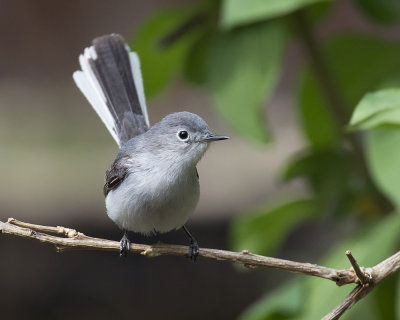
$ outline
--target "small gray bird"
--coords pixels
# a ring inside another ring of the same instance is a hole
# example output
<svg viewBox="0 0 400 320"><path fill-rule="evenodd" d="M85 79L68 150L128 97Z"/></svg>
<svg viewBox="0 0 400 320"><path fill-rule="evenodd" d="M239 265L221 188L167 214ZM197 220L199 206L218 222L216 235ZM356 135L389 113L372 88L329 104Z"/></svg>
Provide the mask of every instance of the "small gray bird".
<svg viewBox="0 0 400 320"><path fill-rule="evenodd" d="M229 137L211 133L206 123L201 117L189 112L179 112L168 115L150 129L138 54L131 52L121 35L111 34L94 39L91 47L87 48L79 58L82 70L76 71L73 75L75 82L103 122L120 148L115 160L106 172L104 190L107 214L124 232L120 245L120 255L126 255L131 246L126 231L132 231L147 235L155 233L162 233L181 228L186 232L190 239L189 257L195 260L199 251L197 242L184 225L192 214L199 200L199 181L196 165L207 149L210 142L227 139Z"/></svg>

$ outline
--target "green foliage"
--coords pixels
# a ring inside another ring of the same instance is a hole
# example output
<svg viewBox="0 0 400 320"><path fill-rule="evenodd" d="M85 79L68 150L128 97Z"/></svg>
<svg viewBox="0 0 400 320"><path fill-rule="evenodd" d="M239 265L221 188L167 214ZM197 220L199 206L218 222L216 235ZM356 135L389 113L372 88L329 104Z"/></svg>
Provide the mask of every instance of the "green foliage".
<svg viewBox="0 0 400 320"><path fill-rule="evenodd" d="M258 209L249 210L236 218L231 225L230 240L235 250L249 250L261 254L270 255L276 252L291 232L306 220L330 222L334 227L341 223L354 226L354 233L338 241L333 250L327 251L325 260L321 264L339 268L349 268L344 252L350 248L361 265L371 266L393 253L399 240L400 214L387 215L392 200L397 213L400 208L400 129L400 79L400 43L389 41L382 37L344 32L326 37L320 43L315 35L319 23L336 3L326 0L222 0L218 2L210 0L201 10L166 10L151 17L141 29L132 46L141 56L146 93L151 96L161 91L180 71L191 84L204 86L211 94L213 105L238 134L252 141L266 143L270 140L269 130L264 122L265 104L274 91L283 69L282 62L288 42L296 35L310 58L298 80L298 115L308 146L289 161L281 176L282 183L297 178L303 179L309 186L310 198L286 202L274 208L268 203ZM328 281L316 278L303 279L291 282L263 297L242 314L241 319L317 319L324 315L349 293L349 285L339 288ZM344 319L379 319L400 317L399 299L400 283L398 276L386 282L344 315ZM400 2L396 0L353 0L372 21L389 24L400 20ZM167 45L160 45L165 37L174 33L180 35ZM200 18L188 29L188 22L199 14Z"/></svg>
<svg viewBox="0 0 400 320"><path fill-rule="evenodd" d="M317 216L319 207L317 201L310 199L289 202L274 208L262 208L240 215L231 226L230 235L231 240L234 250L239 251L246 249L258 254L269 255L275 253L289 232L296 226L303 221Z"/></svg>
<svg viewBox="0 0 400 320"><path fill-rule="evenodd" d="M356 2L365 13L369 17L375 21L381 23L392 23L400 21L400 2L397 0L356 0Z"/></svg>
<svg viewBox="0 0 400 320"><path fill-rule="evenodd" d="M399 239L400 234L398 231L400 227L400 220L398 214L393 214L381 221L376 221L363 228L359 232L349 239L343 241L332 250L328 257L321 262L322 265L338 268L348 268L348 262L345 256L345 251L350 248L357 259L358 263L363 266L373 266L381 261L394 252ZM341 301L349 292L349 286L338 287L328 281L317 278L309 278L306 281L308 294L304 309L301 317L295 319L319 319L326 314ZM356 307L349 310L342 319L378 319L374 297L376 293L372 293L366 298Z"/></svg>
<svg viewBox="0 0 400 320"><path fill-rule="evenodd" d="M325 196L329 196L338 192L344 191L348 188L347 184L351 173L353 171L352 164L350 160L350 155L347 151L340 149L330 149L322 151L314 150L307 150L292 160L286 168L282 176L283 181L288 181L294 178L301 177L306 177L310 185L315 193Z"/></svg>
<svg viewBox="0 0 400 320"><path fill-rule="evenodd" d="M400 89L386 89L365 95L357 106L350 121L350 127L354 130L365 130L382 127L391 127L400 125Z"/></svg>
<svg viewBox="0 0 400 320"><path fill-rule="evenodd" d="M367 94L362 99L357 106L350 121L350 128L354 130L370 130L367 135L367 159L370 170L375 182L386 195L390 197L399 208L400 206L400 170L398 170L398 160L400 156L400 132L398 128L400 124L400 89L384 89L379 91Z"/></svg>
<svg viewBox="0 0 400 320"><path fill-rule="evenodd" d="M389 78L400 73L400 45L377 38L359 35L352 35L344 34L330 39L326 41L323 48L324 56L329 67L332 77L340 90L346 109L341 111L349 114L357 103L366 92L373 90L381 84L383 79ZM332 113L332 107L337 108L341 106L330 106L316 76L312 71L312 67L308 67L302 80L300 95L301 114L305 133L314 148L323 149L332 147L341 142L341 133L343 128L339 127Z"/></svg>
<svg viewBox="0 0 400 320"><path fill-rule="evenodd" d="M205 84L207 80L207 72L210 50L214 36L209 33L204 33L193 45L190 49L187 55L184 66L184 73L185 77L188 81L198 85Z"/></svg>
<svg viewBox="0 0 400 320"><path fill-rule="evenodd" d="M378 319L399 319L399 316L396 317L396 308L398 304L398 297L396 297L397 287L397 282L399 278L399 274L394 274L388 278L383 281L375 290L373 297L373 302L379 314Z"/></svg>
<svg viewBox="0 0 400 320"><path fill-rule="evenodd" d="M224 28L230 28L241 25L257 22L261 20L275 18L290 13L296 10L314 3L329 0L268 0L270 1L262 0L223 0L221 24Z"/></svg>
<svg viewBox="0 0 400 320"><path fill-rule="evenodd" d="M155 14L146 21L140 29L138 33L131 42L131 47L140 55L141 66L145 91L147 96L150 97L155 95L162 90L181 69L187 53L196 39L200 36L201 32L200 28L195 28L169 45L163 45L163 39L167 36L172 33L183 23L193 15L193 10L177 8L162 11Z"/></svg>
<svg viewBox="0 0 400 320"><path fill-rule="evenodd" d="M222 33L216 40L212 49L209 67L209 76L208 81L215 105L224 117L240 134L261 142L268 142L268 136L263 119L263 102L272 92L279 78L283 53L285 47L286 35L284 26L278 22L270 22L232 31L228 33Z"/></svg>
<svg viewBox="0 0 400 320"><path fill-rule="evenodd" d="M340 141L340 131L339 126L335 121L332 112L326 104L326 101L324 96L320 89L319 81L311 70L307 70L302 80L299 99L302 124L307 138L311 144L316 149L321 149L334 148L336 144Z"/></svg>
<svg viewBox="0 0 400 320"><path fill-rule="evenodd" d="M370 170L375 182L384 193L395 203L398 208L400 208L400 172L399 168L400 146L400 130L396 129L391 129L384 128L380 129L376 129L367 133L367 157Z"/></svg>
<svg viewBox="0 0 400 320"><path fill-rule="evenodd" d="M299 320L320 319L349 294L349 286L338 287L331 282L319 278L311 277L309 278L302 278L284 285L271 293L262 297L246 310L239 319L243 320L276 319L294 319ZM394 214L380 221L376 221L363 228L351 237L338 244L320 264L344 269L348 268L348 262L345 256L345 252L349 247L361 265L372 266L380 262L395 250L400 237L398 230L400 226L399 215ZM388 297L388 293L393 293L395 285L386 284L387 292L384 288L373 292L353 308L344 315L342 319L393 319L383 317L383 315L393 315L397 306L394 295Z"/></svg>
<svg viewBox="0 0 400 320"><path fill-rule="evenodd" d="M239 318L241 320L274 320L293 319L298 314L305 299L303 292L304 290L304 283L300 281L292 281L280 287L272 293L269 293L262 297L255 303L248 308Z"/></svg>
<svg viewBox="0 0 400 320"><path fill-rule="evenodd" d="M396 287L396 292L394 296L394 298L397 300L395 301L399 301L400 295L400 277L398 276L397 276ZM396 319L400 319L400 304L398 303L396 303L396 308L395 312L396 316Z"/></svg>

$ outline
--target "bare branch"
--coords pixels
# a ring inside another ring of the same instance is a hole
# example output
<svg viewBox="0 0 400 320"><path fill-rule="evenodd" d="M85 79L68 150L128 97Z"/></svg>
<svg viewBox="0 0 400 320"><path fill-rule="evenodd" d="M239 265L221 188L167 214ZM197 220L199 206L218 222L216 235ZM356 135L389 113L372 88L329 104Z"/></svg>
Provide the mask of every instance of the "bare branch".
<svg viewBox="0 0 400 320"><path fill-rule="evenodd" d="M383 280L400 269L400 251L395 254L380 263L372 268L366 269L365 273L369 274L369 281L367 286L363 285L358 286L338 305L328 314L322 320L332 320L339 319L342 314L349 309L356 303L363 298L368 294Z"/></svg>
<svg viewBox="0 0 400 320"><path fill-rule="evenodd" d="M339 286L352 283L361 283L337 306L327 315L322 319L326 320L339 319L342 314L370 292L384 279L400 269L400 251L372 268L363 268L359 266L349 250L345 252L354 268L346 270L335 269L308 263L303 263L257 255L245 250L241 252L234 252L214 249L200 248L199 256L204 258L241 264L250 268L264 267L284 270L289 272L318 277L333 281ZM102 250L119 252L120 248L119 242L105 239L89 237L73 229L62 227L51 227L27 223L11 218L6 222L0 221L0 233L13 235L54 245L59 253L68 250ZM148 257L155 257L163 255L188 256L189 248L185 246L165 244L155 244L151 245L131 243L130 252ZM47 233L57 234L52 235Z"/></svg>
<svg viewBox="0 0 400 320"><path fill-rule="evenodd" d="M347 256L356 274L359 279L360 283L364 286L368 286L369 283L371 283L371 277L368 273L364 272L358 264L357 262L350 251L351 250L347 250L346 252L346 256Z"/></svg>
<svg viewBox="0 0 400 320"><path fill-rule="evenodd" d="M333 281L339 286L351 283L356 283L358 279L353 270L339 270L308 263L303 263L257 255L245 250L241 252L234 252L214 249L200 248L199 257L241 264L249 268L264 267L285 270L290 272L319 277ZM7 223L0 222L0 231L5 234L10 234L51 244L53 244L59 252L75 249L96 250L120 251L120 242L103 239L90 237L83 234L72 229L61 227L50 227L26 223L10 218ZM140 254L149 257L156 257L162 255L187 256L189 251L187 246L164 244L155 244L151 245L131 243L130 250L131 253ZM46 233L54 233L63 235L62 237L48 234Z"/></svg>
<svg viewBox="0 0 400 320"><path fill-rule="evenodd" d="M343 313L349 309L356 303L364 297L371 291L373 290L374 286L371 285L366 287L361 285L360 285L351 291L351 292L345 299L328 314L321 320L335 320L340 318L343 314Z"/></svg>

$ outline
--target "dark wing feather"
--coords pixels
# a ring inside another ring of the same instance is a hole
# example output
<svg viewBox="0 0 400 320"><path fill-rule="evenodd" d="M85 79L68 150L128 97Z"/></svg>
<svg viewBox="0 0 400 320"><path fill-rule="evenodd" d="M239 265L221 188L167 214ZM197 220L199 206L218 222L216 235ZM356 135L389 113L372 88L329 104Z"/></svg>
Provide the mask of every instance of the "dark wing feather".
<svg viewBox="0 0 400 320"><path fill-rule="evenodd" d="M106 172L105 179L105 184L103 188L104 196L107 196L110 191L115 189L121 184L128 174L128 170L127 167L121 165L121 162L117 159Z"/></svg>

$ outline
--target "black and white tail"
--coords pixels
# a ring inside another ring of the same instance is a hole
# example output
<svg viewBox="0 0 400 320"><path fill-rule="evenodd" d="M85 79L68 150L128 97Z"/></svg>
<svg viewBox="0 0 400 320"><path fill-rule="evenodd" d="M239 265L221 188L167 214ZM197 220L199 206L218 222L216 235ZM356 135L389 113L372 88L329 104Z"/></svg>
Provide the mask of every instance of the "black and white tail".
<svg viewBox="0 0 400 320"><path fill-rule="evenodd" d="M149 123L145 99L139 59L136 53L130 51L121 35L111 34L94 39L91 47L85 49L83 54L79 58L80 63L82 70L74 72L73 77L77 85L99 116L119 146L121 146L130 139L137 135L141 134L149 129Z"/></svg>

